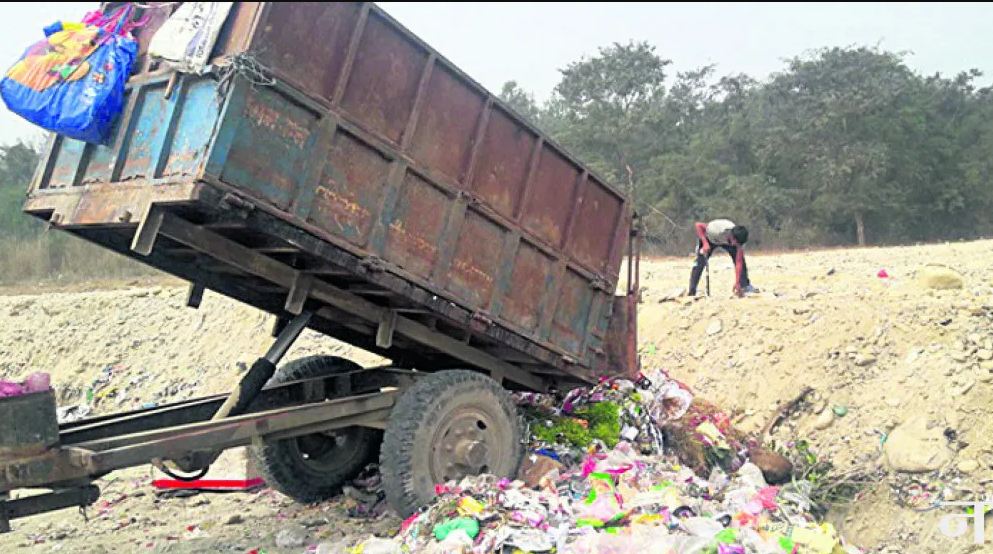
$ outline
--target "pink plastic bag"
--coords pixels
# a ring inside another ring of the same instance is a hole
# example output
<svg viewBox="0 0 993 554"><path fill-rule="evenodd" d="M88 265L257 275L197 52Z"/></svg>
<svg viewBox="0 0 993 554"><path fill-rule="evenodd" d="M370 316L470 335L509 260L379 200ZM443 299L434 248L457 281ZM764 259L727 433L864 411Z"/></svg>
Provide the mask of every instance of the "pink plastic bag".
<svg viewBox="0 0 993 554"><path fill-rule="evenodd" d="M50 382L50 374L39 371L28 376L23 383L25 393L43 392L51 389Z"/></svg>
<svg viewBox="0 0 993 554"><path fill-rule="evenodd" d="M5 380L0 382L0 398L19 396L25 394L24 388L21 384Z"/></svg>
<svg viewBox="0 0 993 554"><path fill-rule="evenodd" d="M30 375L21 383L10 381L0 380L0 398L18 396L34 393L47 391L51 389L49 374L42 372L37 372Z"/></svg>

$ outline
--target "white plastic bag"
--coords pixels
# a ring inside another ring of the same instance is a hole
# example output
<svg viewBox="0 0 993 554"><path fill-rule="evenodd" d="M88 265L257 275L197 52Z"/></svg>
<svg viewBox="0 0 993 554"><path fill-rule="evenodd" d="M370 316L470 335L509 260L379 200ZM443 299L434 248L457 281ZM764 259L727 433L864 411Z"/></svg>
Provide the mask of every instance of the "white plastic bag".
<svg viewBox="0 0 993 554"><path fill-rule="evenodd" d="M171 62L179 71L199 74L206 71L208 60L214 45L231 8L233 2L185 2L176 11L159 29L153 37L149 46L149 54Z"/></svg>

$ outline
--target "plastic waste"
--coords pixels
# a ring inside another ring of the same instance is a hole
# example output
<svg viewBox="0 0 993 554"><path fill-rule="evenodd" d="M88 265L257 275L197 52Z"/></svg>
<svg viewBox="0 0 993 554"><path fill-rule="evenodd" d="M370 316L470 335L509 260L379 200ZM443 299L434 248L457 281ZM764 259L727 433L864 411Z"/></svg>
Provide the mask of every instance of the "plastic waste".
<svg viewBox="0 0 993 554"><path fill-rule="evenodd" d="M475 538L479 533L480 528L477 520L472 518L464 517L447 520L435 526L433 532L436 539L440 541L444 541L452 531L460 530L464 532L471 538Z"/></svg>
<svg viewBox="0 0 993 554"><path fill-rule="evenodd" d="M18 396L47 391L51 389L49 373L37 372L31 374L21 383L4 380L0 380L0 398Z"/></svg>
<svg viewBox="0 0 993 554"><path fill-rule="evenodd" d="M137 43L130 35L130 30L144 22L131 22L135 7L128 3L107 16L90 14L83 23L58 22L45 28L46 38L28 48L0 82L0 95L10 110L36 125L71 138L93 143L105 143L116 118L123 108L125 84L130 74L138 49Z"/></svg>

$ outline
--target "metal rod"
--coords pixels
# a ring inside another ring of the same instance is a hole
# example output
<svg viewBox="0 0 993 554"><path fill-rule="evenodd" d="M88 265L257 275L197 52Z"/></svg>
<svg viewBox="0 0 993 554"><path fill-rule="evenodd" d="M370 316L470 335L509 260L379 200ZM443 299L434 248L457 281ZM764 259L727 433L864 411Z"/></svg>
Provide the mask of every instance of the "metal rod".
<svg viewBox="0 0 993 554"><path fill-rule="evenodd" d="M294 317L282 330L265 355L256 361L234 389L215 414L212 419L217 420L233 415L240 415L244 410L259 393L275 372L275 367L309 323L314 312L308 310Z"/></svg>
<svg viewBox="0 0 993 554"><path fill-rule="evenodd" d="M305 311L294 317L284 329L280 333L276 340L266 353L265 358L273 364L278 364L285 354L309 323L313 315L313 311Z"/></svg>
<svg viewBox="0 0 993 554"><path fill-rule="evenodd" d="M705 262L706 278L706 293L709 298L711 294L710 281L709 259Z"/></svg>

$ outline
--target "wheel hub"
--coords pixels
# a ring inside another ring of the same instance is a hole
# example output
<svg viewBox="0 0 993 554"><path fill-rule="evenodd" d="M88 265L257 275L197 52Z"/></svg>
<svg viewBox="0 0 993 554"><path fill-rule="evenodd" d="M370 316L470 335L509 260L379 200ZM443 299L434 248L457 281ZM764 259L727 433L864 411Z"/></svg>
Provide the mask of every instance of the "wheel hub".
<svg viewBox="0 0 993 554"><path fill-rule="evenodd" d="M430 474L435 483L440 483L460 479L468 475L474 475L487 472L496 465L495 455L499 452L499 442L501 438L496 418L482 410L468 408L449 415L438 429L430 462Z"/></svg>

